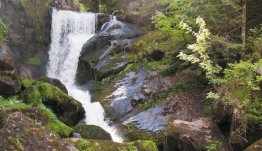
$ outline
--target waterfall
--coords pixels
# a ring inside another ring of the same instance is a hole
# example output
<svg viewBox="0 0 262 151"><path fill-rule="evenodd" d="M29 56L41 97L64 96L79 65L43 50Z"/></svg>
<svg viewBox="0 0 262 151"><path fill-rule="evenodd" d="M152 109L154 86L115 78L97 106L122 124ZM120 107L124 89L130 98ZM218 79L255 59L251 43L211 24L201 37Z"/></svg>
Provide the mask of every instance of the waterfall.
<svg viewBox="0 0 262 151"><path fill-rule="evenodd" d="M114 16L110 15L110 20L102 25L101 29L99 30L103 31L107 31L106 32L112 28L119 26L119 27L124 28L125 26L123 23L117 20L116 16Z"/></svg>
<svg viewBox="0 0 262 151"><path fill-rule="evenodd" d="M111 134L113 141L122 142L122 138L117 134L117 130L114 126L110 126L105 120L105 113L103 108L99 102L91 103L91 97L88 91L82 90L75 82L75 78L77 70L78 60L83 46L89 39L93 37L95 33L95 29L96 15L93 13L82 12L78 12L59 10L53 9L52 18L51 43L49 53L49 62L47 68L47 76L53 78L59 79L60 81L64 83L67 88L70 95L81 103L86 112L85 120L86 124L91 125L96 125L101 127L105 130Z"/></svg>

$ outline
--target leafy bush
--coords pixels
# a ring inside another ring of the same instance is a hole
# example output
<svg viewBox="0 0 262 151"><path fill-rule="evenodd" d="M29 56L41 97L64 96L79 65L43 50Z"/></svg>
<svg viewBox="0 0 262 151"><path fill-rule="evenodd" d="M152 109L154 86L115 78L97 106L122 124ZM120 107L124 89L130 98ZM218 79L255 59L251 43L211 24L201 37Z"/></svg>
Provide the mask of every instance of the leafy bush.
<svg viewBox="0 0 262 151"><path fill-rule="evenodd" d="M242 62L235 64L231 64L229 69L224 70L225 77L224 75L223 83L218 89L218 93L221 98L220 99L226 104L230 105L234 107L234 113L240 116L241 123L242 127L244 127L242 131L246 131L249 126L253 127L253 126L262 128L262 101L261 94L262 96L261 89L262 77L259 71L259 67L261 67L260 63Z"/></svg>
<svg viewBox="0 0 262 151"><path fill-rule="evenodd" d="M207 146L206 147L207 151L217 151L221 149L223 145L222 142L218 141L214 141L213 143Z"/></svg>

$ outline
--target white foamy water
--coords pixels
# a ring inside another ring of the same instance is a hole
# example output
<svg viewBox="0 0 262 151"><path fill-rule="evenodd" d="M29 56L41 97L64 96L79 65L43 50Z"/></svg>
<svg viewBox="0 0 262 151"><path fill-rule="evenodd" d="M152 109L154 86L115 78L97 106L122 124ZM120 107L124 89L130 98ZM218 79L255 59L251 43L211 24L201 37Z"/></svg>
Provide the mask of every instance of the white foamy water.
<svg viewBox="0 0 262 151"><path fill-rule="evenodd" d="M111 134L113 141L118 142L123 142L122 138L117 134L117 129L113 126L109 126L105 119L105 113L103 108L99 102L91 103L91 97L88 91L84 91L77 86L75 82L75 78L77 70L79 56L80 56L82 48L86 41L93 37L95 33L95 14L93 13L79 12L81 13L76 12L60 10L53 9L52 16L52 20L51 43L49 53L49 62L47 68L47 76L53 78L59 79L60 81L64 83L67 88L70 95L81 103L86 112L85 120L86 124L91 125L96 125L101 127L105 130Z"/></svg>

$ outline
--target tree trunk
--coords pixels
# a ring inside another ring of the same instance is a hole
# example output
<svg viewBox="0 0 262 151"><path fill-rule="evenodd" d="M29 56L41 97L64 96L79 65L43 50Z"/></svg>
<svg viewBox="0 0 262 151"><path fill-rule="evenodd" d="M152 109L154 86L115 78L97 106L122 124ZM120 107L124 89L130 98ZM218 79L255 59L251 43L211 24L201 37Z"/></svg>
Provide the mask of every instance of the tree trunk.
<svg viewBox="0 0 262 151"><path fill-rule="evenodd" d="M247 15L247 0L242 0L242 21L241 32L242 46L243 50L245 49L246 45L246 29Z"/></svg>

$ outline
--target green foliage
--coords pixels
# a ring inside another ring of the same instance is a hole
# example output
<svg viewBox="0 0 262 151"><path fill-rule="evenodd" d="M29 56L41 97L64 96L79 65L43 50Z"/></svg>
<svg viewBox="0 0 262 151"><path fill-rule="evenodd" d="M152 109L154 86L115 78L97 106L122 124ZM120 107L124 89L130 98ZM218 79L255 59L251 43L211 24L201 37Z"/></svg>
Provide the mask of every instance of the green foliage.
<svg viewBox="0 0 262 151"><path fill-rule="evenodd" d="M41 65L41 62L40 58L39 58L33 57L35 58L30 58L25 62L30 65L35 65L36 66Z"/></svg>
<svg viewBox="0 0 262 151"><path fill-rule="evenodd" d="M250 60L251 59L253 60L257 60L261 58L262 56L261 57L262 43L262 25L258 26L260 27L256 27L252 29L250 29L249 34L249 36L247 38L247 46L249 50L250 51L252 52L248 54L248 52L247 55L249 55Z"/></svg>
<svg viewBox="0 0 262 151"><path fill-rule="evenodd" d="M178 56L180 59L193 63L193 64L198 63L198 64L206 73L206 78L213 84L219 84L221 79L220 80L218 76L217 78L217 74L219 74L222 69L220 66L214 64L207 53L207 50L210 46L210 35L211 35L210 31L206 28L206 24L204 20L199 17L196 19L196 23L199 27L199 31L197 32L193 31L192 27L188 26L188 24L181 22L180 26L189 33L193 34L196 38L196 43L188 45L187 49L191 50L192 53L188 55L183 52L181 52Z"/></svg>
<svg viewBox="0 0 262 151"><path fill-rule="evenodd" d="M200 0L202 1L196 0L159 0L160 4L167 7L162 12L158 12L156 16L152 18L156 24L158 28L161 27L161 29L167 29L172 32L172 29L178 28L178 25L181 20L185 20L188 23L194 26L194 19L200 16L205 19L210 27L212 27L212 31L226 31L231 28L236 26L240 19L239 16L239 5L231 0ZM224 22L227 22L226 26L225 26Z"/></svg>
<svg viewBox="0 0 262 151"><path fill-rule="evenodd" d="M32 80L26 79L24 81L23 79L21 85L22 83L22 87L27 88L31 86L33 82Z"/></svg>
<svg viewBox="0 0 262 151"><path fill-rule="evenodd" d="M7 33L8 32L7 28L1 20L0 21L0 42L2 42L6 39Z"/></svg>
<svg viewBox="0 0 262 151"><path fill-rule="evenodd" d="M261 117L262 115L262 108L261 89L260 85L262 81L262 77L260 73L259 74L259 69L260 63L242 62L235 64L231 64L229 69L224 70L225 75L223 80L223 84L221 86L218 90L218 95L223 96L221 99L224 103L233 106L236 114L240 115L241 120L241 124L246 126L247 125L252 126L250 127L257 126L262 127Z"/></svg>
<svg viewBox="0 0 262 151"><path fill-rule="evenodd" d="M207 151L219 151L222 147L223 146L222 142L218 141L214 141L213 143L207 146L206 147Z"/></svg>

